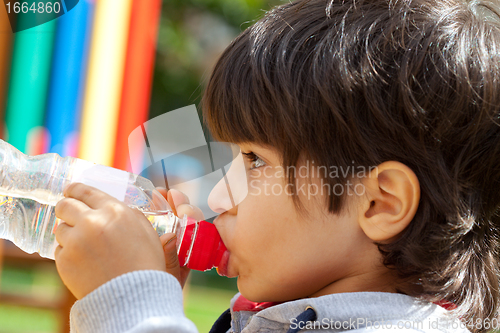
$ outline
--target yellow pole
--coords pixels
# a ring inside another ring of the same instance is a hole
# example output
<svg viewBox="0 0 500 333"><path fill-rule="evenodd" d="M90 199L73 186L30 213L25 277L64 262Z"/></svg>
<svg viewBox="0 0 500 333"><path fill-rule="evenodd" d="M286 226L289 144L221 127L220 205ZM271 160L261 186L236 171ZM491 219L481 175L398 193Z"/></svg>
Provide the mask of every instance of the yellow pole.
<svg viewBox="0 0 500 333"><path fill-rule="evenodd" d="M132 0L97 0L92 36L88 73L84 98L79 157L100 164L111 166L113 162L121 95L131 11Z"/></svg>

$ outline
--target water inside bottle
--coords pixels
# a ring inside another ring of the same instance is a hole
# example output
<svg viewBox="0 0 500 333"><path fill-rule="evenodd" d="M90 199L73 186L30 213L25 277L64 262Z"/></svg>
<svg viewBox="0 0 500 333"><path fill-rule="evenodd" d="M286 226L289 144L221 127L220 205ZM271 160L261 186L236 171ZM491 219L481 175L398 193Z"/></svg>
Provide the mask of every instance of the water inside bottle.
<svg viewBox="0 0 500 333"><path fill-rule="evenodd" d="M38 252L43 257L54 259L54 253L55 249L58 245L55 238L55 231L61 220L56 217L55 212L55 206L59 200L63 198L62 194L57 196L47 191L38 189L28 192L14 191L10 191L8 196L0 191L0 238L6 239L11 241L25 252L30 253ZM147 207L137 207L131 206L140 210L146 217L160 236L168 232L176 232L178 226L177 217L170 211L164 211L156 212L147 211Z"/></svg>
<svg viewBox="0 0 500 333"><path fill-rule="evenodd" d="M137 207L146 217L150 222L158 234L160 236L166 233L177 233L177 229L179 228L178 218L174 215L172 211L145 211Z"/></svg>
<svg viewBox="0 0 500 333"><path fill-rule="evenodd" d="M16 193L20 196L2 195L0 192L0 238L7 239L11 241L25 252L30 253L39 252L41 256L53 259L53 255L56 245L55 236L54 232L60 220L55 217L55 203L50 200L42 202L26 197L21 197L28 195ZM47 198L41 194L41 199Z"/></svg>

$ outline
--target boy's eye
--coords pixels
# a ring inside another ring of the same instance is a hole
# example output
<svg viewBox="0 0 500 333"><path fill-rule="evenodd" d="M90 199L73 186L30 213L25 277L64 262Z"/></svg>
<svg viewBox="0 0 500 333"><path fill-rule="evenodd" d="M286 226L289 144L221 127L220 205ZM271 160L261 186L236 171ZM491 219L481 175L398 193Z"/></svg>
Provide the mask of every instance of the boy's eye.
<svg viewBox="0 0 500 333"><path fill-rule="evenodd" d="M265 165L266 163L259 157L254 153L253 152L245 153L242 152L250 163L250 170L258 168Z"/></svg>

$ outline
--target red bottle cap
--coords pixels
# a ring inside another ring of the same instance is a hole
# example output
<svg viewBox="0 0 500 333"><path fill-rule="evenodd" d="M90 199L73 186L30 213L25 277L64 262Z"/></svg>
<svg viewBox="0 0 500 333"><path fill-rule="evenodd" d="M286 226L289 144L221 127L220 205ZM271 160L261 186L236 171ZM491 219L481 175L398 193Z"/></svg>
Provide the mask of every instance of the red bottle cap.
<svg viewBox="0 0 500 333"><path fill-rule="evenodd" d="M223 243L217 230L213 224L205 221L198 221L188 218L186 228L181 243L179 251L179 261L181 266L186 266L194 270L205 271L218 266L224 253L227 249Z"/></svg>

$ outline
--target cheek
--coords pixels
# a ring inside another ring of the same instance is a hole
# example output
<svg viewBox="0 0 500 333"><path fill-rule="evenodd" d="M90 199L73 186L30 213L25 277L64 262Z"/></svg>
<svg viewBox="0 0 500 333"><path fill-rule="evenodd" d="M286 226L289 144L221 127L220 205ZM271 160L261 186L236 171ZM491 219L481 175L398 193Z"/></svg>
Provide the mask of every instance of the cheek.
<svg viewBox="0 0 500 333"><path fill-rule="evenodd" d="M324 269L319 269L313 265L309 270L309 262L298 262L278 260L266 251L270 260L262 259L257 266L245 267L249 270L241 271L238 280L238 287L240 292L247 298L257 302L268 301L276 301L278 302L307 297L319 289L318 286L324 286L328 280Z"/></svg>
<svg viewBox="0 0 500 333"><path fill-rule="evenodd" d="M252 261L246 262L241 265L240 276L238 280L239 291L247 298L252 297L254 301L286 301L294 299L307 297L328 284L342 273L342 267L346 267L350 264L345 256L336 256L330 251L325 251L324 247L314 246L309 246L296 234L291 235L285 235L283 239L273 240L267 242L259 253L253 253Z"/></svg>
<svg viewBox="0 0 500 333"><path fill-rule="evenodd" d="M265 238L269 234L284 233L282 228L286 228L288 224L286 222L292 217L294 209L290 197L281 195L265 194L263 193L259 195L249 195L242 204L238 207L237 220L237 228L240 229L250 237L255 238Z"/></svg>
<svg viewBox="0 0 500 333"><path fill-rule="evenodd" d="M279 242L286 234L286 223L288 217L282 215L283 206L276 202L276 198L263 196L258 196L248 197L238 208L237 218L231 228L231 235L233 250L239 253L246 262L252 262L263 261L265 253L272 253L277 256L283 249L279 247Z"/></svg>

